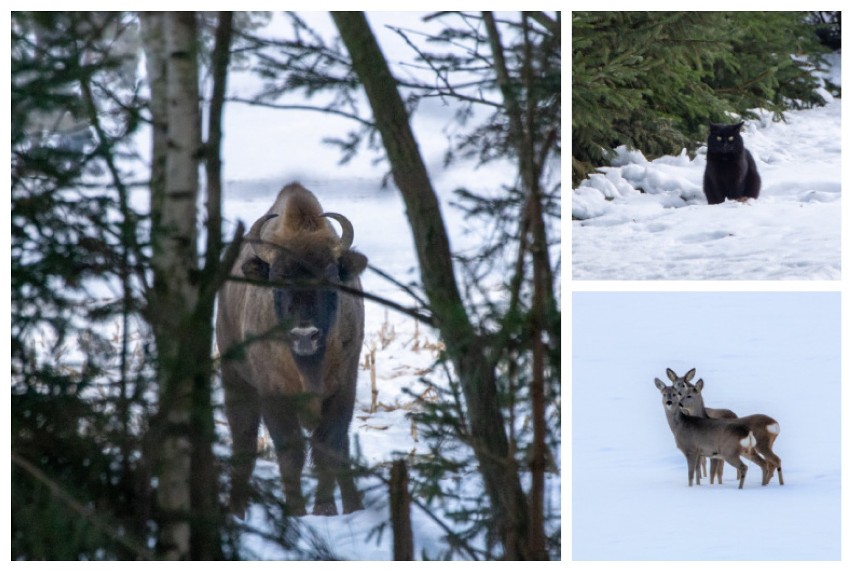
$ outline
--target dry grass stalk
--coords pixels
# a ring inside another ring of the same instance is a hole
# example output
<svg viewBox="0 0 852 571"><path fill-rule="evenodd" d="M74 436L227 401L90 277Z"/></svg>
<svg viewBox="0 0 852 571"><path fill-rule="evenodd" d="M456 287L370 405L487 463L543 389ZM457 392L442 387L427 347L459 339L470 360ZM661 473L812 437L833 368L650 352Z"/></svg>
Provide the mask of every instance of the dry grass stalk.
<svg viewBox="0 0 852 571"><path fill-rule="evenodd" d="M369 355L371 390L371 401L370 414L375 413L377 408L378 394L378 390L376 380L376 350L375 346L371 346L371 349Z"/></svg>

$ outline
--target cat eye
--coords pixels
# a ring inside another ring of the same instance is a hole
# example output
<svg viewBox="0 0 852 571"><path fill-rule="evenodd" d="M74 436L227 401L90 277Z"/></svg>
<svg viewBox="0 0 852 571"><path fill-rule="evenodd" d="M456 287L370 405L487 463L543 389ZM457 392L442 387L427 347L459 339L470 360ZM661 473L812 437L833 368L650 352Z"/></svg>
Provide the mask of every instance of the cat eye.
<svg viewBox="0 0 852 571"><path fill-rule="evenodd" d="M718 141L722 141L722 137L721 136L717 136L716 139Z"/></svg>
<svg viewBox="0 0 852 571"><path fill-rule="evenodd" d="M734 139L734 137L733 136L729 136L728 139L729 141L733 141Z"/></svg>

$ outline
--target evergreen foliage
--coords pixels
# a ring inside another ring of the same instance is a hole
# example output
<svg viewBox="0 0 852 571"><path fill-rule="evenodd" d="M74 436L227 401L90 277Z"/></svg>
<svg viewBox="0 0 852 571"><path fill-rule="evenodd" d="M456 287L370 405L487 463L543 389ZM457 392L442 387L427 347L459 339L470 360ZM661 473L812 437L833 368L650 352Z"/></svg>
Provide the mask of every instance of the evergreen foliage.
<svg viewBox="0 0 852 571"><path fill-rule="evenodd" d="M145 557L146 551L128 538L145 529L147 473L138 453L146 409L143 397L149 379L136 368L146 347L131 340L127 328L117 333L104 325L107 320L128 323L139 308L139 281L134 279L141 255L134 230L140 219L127 207L128 193L112 159L128 150L126 142L137 126L141 104L125 73L134 65L121 50L133 27L121 13L12 13L12 197L11 298L12 552L12 559L104 559Z"/></svg>
<svg viewBox="0 0 852 571"><path fill-rule="evenodd" d="M779 121L786 109L825 104L816 90L821 84L815 73L823 62L813 23L801 12L573 12L572 17L572 179L575 185L596 167L606 163L612 148L622 145L637 149L650 157L678 153L683 147L693 151L705 137L709 122L730 122L731 113L744 118L754 117L754 108L770 110Z"/></svg>
<svg viewBox="0 0 852 571"><path fill-rule="evenodd" d="M809 12L808 21L814 24L817 36L821 44L831 50L841 50L841 18L842 12L838 11L830 11L828 12Z"/></svg>

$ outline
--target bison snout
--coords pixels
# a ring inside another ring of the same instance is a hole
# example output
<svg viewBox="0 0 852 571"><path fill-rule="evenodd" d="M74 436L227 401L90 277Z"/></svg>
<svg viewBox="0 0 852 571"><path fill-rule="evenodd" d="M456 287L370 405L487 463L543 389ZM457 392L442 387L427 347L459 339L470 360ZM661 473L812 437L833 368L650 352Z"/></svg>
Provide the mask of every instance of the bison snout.
<svg viewBox="0 0 852 571"><path fill-rule="evenodd" d="M301 356L309 356L315 354L319 348L321 335L319 329L310 325L309 327L296 327L290 330L291 342L291 346L294 353Z"/></svg>

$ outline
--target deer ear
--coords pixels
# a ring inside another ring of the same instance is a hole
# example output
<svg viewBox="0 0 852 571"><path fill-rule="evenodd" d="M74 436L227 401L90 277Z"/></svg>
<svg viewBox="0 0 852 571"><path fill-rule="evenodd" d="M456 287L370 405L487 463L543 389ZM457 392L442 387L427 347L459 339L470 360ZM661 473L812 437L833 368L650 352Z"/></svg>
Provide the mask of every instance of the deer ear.
<svg viewBox="0 0 852 571"><path fill-rule="evenodd" d="M655 386L661 391L665 389L665 385L659 378L655 378L654 383L655 381Z"/></svg>
<svg viewBox="0 0 852 571"><path fill-rule="evenodd" d="M699 393L700 392L704 389L703 388L704 384L703 379L699 379L695 384L695 387Z"/></svg>
<svg viewBox="0 0 852 571"><path fill-rule="evenodd" d="M684 377L684 380L687 382L691 381L691 379L695 376L696 372L696 368L694 368L689 371L688 371Z"/></svg>
<svg viewBox="0 0 852 571"><path fill-rule="evenodd" d="M269 265L257 256L253 256L241 265L241 270L245 276L250 279L260 281L267 281L269 278Z"/></svg>
<svg viewBox="0 0 852 571"><path fill-rule="evenodd" d="M675 372L671 369L667 367L666 372L666 373L669 379L673 382L677 380L677 376Z"/></svg>

